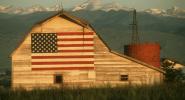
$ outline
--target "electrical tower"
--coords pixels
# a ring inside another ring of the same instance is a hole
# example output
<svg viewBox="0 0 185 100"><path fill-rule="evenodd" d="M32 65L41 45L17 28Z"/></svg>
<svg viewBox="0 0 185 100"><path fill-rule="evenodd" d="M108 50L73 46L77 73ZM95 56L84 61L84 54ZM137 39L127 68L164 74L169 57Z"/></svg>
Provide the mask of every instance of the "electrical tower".
<svg viewBox="0 0 185 100"><path fill-rule="evenodd" d="M136 9L134 9L133 12L133 21L131 25L130 23L132 30L132 38L131 43L134 44L138 44L140 41L139 37L138 28L137 16Z"/></svg>
<svg viewBox="0 0 185 100"><path fill-rule="evenodd" d="M58 11L63 11L63 5L61 0L57 0L57 5L58 3L59 7Z"/></svg>

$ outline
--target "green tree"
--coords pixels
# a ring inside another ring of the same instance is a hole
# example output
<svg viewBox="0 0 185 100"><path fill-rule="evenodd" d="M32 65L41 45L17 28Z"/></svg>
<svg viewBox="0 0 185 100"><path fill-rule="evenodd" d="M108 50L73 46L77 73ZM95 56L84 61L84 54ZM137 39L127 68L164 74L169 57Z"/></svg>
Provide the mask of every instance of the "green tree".
<svg viewBox="0 0 185 100"><path fill-rule="evenodd" d="M163 74L165 75L165 82L183 82L185 79L185 75L182 70L183 69L176 69L174 68L175 62L171 63L173 62L171 62L166 61L162 63L162 69L167 73Z"/></svg>

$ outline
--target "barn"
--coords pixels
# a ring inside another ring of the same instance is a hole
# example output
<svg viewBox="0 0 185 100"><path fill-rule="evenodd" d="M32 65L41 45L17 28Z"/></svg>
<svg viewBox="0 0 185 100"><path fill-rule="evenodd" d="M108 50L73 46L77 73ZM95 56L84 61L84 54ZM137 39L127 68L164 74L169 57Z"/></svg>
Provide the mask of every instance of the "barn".
<svg viewBox="0 0 185 100"><path fill-rule="evenodd" d="M63 10L37 23L33 26L29 32L27 32L21 43L18 46L11 54L12 62L12 88L24 88L28 89L37 88L57 87L64 86L80 86L84 87L95 86L103 86L107 84L110 84L114 86L121 85L126 85L131 84L138 85L147 84L149 85L162 83L163 79L163 72L160 68L147 64L143 62L116 52L112 51L100 37L93 28L90 24L83 20L73 16Z"/></svg>

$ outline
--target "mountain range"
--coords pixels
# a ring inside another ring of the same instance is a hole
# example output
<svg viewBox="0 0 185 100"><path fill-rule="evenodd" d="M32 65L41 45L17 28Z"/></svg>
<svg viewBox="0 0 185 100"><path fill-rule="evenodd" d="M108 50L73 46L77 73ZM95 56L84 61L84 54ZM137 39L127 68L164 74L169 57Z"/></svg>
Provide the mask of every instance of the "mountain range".
<svg viewBox="0 0 185 100"><path fill-rule="evenodd" d="M119 10L126 11L131 11L133 8L126 7L116 2L106 3L107 4L102 4L100 0L89 0L87 1L77 5L72 8L68 9L68 10L73 12L83 10L91 11L100 10L105 11L107 12L112 10L113 11L121 11ZM28 14L36 12L42 12L53 11L57 11L61 10L62 6L61 8L60 5L56 5L49 7L44 7L40 5L34 5L30 7L25 8L9 6L4 6L0 5L0 12L2 13L19 14ZM162 9L152 8L150 8L139 12L143 12L148 13L153 15L164 16L170 16L182 18L185 18L185 9L174 6L175 7L170 8L166 10Z"/></svg>
<svg viewBox="0 0 185 100"><path fill-rule="evenodd" d="M182 14L183 10L179 8L174 7L176 12L172 12L174 10L162 11L155 9L149 9L145 11L141 11L137 13L138 17L139 34L141 42L155 42L160 43L161 47L161 58L171 58L185 64L185 19ZM103 10L99 8L103 6L96 6L91 9L90 7L84 7L83 9L75 10L79 5L77 6L70 10L69 12L73 15L77 16L88 21L92 25L96 31L112 50L122 53L124 52L124 45L131 43L131 32L129 24L132 22L132 12L128 9L123 10L118 10L113 9L109 10L105 10L105 5ZM1 42L0 49L0 68L9 68L10 70L11 64L11 60L10 56L11 52L15 49L25 35L32 26L39 21L44 19L56 13L55 8L56 7L52 7L53 11L42 10L38 11L29 10L33 13L10 13L0 11L0 44ZM7 9L11 8L6 8L0 7L0 9ZM168 11L172 15L166 15ZM109 5L107 9L110 7Z"/></svg>

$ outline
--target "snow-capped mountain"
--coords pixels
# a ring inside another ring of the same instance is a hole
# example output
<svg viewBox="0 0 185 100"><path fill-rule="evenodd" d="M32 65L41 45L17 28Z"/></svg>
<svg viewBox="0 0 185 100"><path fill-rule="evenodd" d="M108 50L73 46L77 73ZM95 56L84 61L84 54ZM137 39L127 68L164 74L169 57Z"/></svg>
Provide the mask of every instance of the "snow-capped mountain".
<svg viewBox="0 0 185 100"><path fill-rule="evenodd" d="M105 4L101 3L101 0L89 0L81 4L77 5L73 8L70 10L74 12L76 11L85 10L90 11L101 10L107 12L112 11L110 10L119 11L119 10L126 11L132 11L132 9L124 6L118 3L114 2ZM28 14L36 12L42 12L53 11L57 11L61 10L60 6L59 5L55 5L50 7L44 7L40 5L34 5L30 7L22 8L21 7L5 6L0 5L0 13L5 13L22 14ZM171 8L166 10L162 9L153 8L147 9L143 11L139 11L142 12L143 12L157 16L170 16L174 17L185 18L185 9L177 7L175 7L175 6Z"/></svg>
<svg viewBox="0 0 185 100"><path fill-rule="evenodd" d="M87 8L89 4L90 3L86 2L82 4L77 6L71 10L74 11L83 10Z"/></svg>
<svg viewBox="0 0 185 100"><path fill-rule="evenodd" d="M47 10L43 7L39 5L35 5L30 7L29 6L26 10L25 8L25 13L29 13L38 12L45 11Z"/></svg>
<svg viewBox="0 0 185 100"><path fill-rule="evenodd" d="M30 7L24 8L19 7L7 6L1 6L0 4L0 12L2 13L6 13L21 14L28 14L36 12L51 11L56 11L60 10L60 9L59 5L55 5L51 7L44 7L40 5L34 5Z"/></svg>
<svg viewBox="0 0 185 100"><path fill-rule="evenodd" d="M181 18L185 18L185 9L183 9L175 6L171 8L166 10L160 9L153 9L155 8L145 10L144 12L147 13L154 15L161 16L169 16Z"/></svg>
<svg viewBox="0 0 185 100"><path fill-rule="evenodd" d="M75 6L72 10L73 12L81 10L86 10L90 11L99 10L105 11L107 12L112 10L117 11L121 10L124 11L132 11L132 8L125 7L122 5L118 3L114 2L105 4L101 3L101 0L89 0L81 4ZM143 12L148 13L153 15L160 16L170 16L182 18L185 18L185 9L180 8L176 7L172 7L172 8L166 10L162 9L154 8L147 9L143 11L140 12Z"/></svg>
<svg viewBox="0 0 185 100"><path fill-rule="evenodd" d="M91 11L98 10L108 11L112 10L116 11L123 10L129 10L129 8L125 7L120 4L116 2L115 2L104 4L101 3L101 0L89 0L81 4L75 6L72 10L72 11L87 10Z"/></svg>
<svg viewBox="0 0 185 100"><path fill-rule="evenodd" d="M0 4L0 11L1 11L5 10L9 8L9 6L1 6Z"/></svg>
<svg viewBox="0 0 185 100"><path fill-rule="evenodd" d="M114 10L115 11L124 10L128 11L132 9L130 8L124 7L124 6L116 2L112 2L114 3L109 3L104 5L101 9L101 10L109 12L108 11Z"/></svg>
<svg viewBox="0 0 185 100"><path fill-rule="evenodd" d="M9 6L4 6L0 5L0 12L6 13L7 12L13 7Z"/></svg>
<svg viewBox="0 0 185 100"><path fill-rule="evenodd" d="M170 9L167 9L167 14L172 16L181 18L185 18L185 9L183 9L175 6Z"/></svg>
<svg viewBox="0 0 185 100"><path fill-rule="evenodd" d="M75 6L72 10L73 11L86 10L93 10L91 11L95 10L99 10L100 9L102 4L101 5L101 0L89 0L81 4Z"/></svg>
<svg viewBox="0 0 185 100"><path fill-rule="evenodd" d="M47 6L46 11L59 11L61 9L59 5L53 5L55 6L48 7Z"/></svg>
<svg viewBox="0 0 185 100"><path fill-rule="evenodd" d="M175 6L170 9L167 9L167 13L173 15L180 14L181 13L185 13L185 9L183 9Z"/></svg>
<svg viewBox="0 0 185 100"><path fill-rule="evenodd" d="M149 13L155 15L165 15L166 14L166 10L154 8L150 8L152 9L147 9L143 12Z"/></svg>

